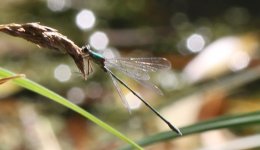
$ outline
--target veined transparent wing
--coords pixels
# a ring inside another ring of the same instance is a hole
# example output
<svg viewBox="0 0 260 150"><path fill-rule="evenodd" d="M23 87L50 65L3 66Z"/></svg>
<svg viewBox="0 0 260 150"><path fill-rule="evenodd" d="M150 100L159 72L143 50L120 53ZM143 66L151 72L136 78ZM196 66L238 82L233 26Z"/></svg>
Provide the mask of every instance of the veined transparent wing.
<svg viewBox="0 0 260 150"><path fill-rule="evenodd" d="M115 87L124 105L127 109L130 114L131 112L131 110L129 105L121 89L118 84L116 79L112 76L110 72L108 72L109 76L110 76Z"/></svg>
<svg viewBox="0 0 260 150"><path fill-rule="evenodd" d="M149 72L155 72L162 69L167 69L171 68L171 64L170 63L167 59L159 57L151 57L149 58L120 58L106 59L105 64L108 68L114 68L122 72L128 76L135 79L142 80L148 80L150 79Z"/></svg>
<svg viewBox="0 0 260 150"><path fill-rule="evenodd" d="M148 80L150 79L149 72L155 72L159 70L165 69L169 69L171 68L171 64L170 63L167 59L159 57L153 57L149 58L120 58L108 59L105 61L105 65L110 68L114 68L122 72L128 76L132 78L143 86L156 92L157 94L162 95L163 95L163 92L155 85L147 81Z"/></svg>
<svg viewBox="0 0 260 150"><path fill-rule="evenodd" d="M164 95L162 91L159 89L161 88L159 88L155 85L152 83L148 81L143 80L133 79L136 81L141 85L155 92L160 95Z"/></svg>

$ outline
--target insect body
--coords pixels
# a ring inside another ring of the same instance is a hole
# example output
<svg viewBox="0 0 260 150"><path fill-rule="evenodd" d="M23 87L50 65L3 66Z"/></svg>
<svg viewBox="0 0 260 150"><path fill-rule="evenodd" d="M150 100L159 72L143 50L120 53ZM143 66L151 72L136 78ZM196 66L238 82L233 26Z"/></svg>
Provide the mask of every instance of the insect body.
<svg viewBox="0 0 260 150"><path fill-rule="evenodd" d="M100 66L103 70L109 74L118 93L125 106L128 110L129 112L131 111L127 101L126 100L118 84L118 82L128 89L131 92L138 98L151 110L160 118L174 131L180 135L182 135L182 134L178 128L174 126L162 116L148 103L125 83L114 74L110 69L113 68L122 72L126 75L143 85L152 89L158 93L162 95L162 93L160 89L156 86L148 82L149 78L150 80L149 72L155 72L162 69L169 69L171 66L170 62L167 59L159 57L143 58L117 58L107 59L103 56L101 54L97 53L92 50L91 49L89 45L82 47L82 52L87 64L86 65L87 75L89 75L93 70L91 66L90 61L91 60Z"/></svg>

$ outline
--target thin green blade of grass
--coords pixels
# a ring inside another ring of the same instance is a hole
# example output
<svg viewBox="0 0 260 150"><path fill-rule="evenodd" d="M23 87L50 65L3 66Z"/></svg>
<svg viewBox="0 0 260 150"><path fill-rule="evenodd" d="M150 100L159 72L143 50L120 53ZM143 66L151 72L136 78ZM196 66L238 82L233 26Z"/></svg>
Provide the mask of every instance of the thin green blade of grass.
<svg viewBox="0 0 260 150"><path fill-rule="evenodd" d="M130 144L132 148L138 149L141 150L142 148L137 144L133 141L128 138L124 135L104 122L83 109L72 103L54 92L30 80L25 78L17 78L19 79L14 79L13 82L20 86L39 94L52 100L76 112L80 114L93 122L119 138L124 141ZM10 76L15 75L15 74L5 69L0 67L0 77L6 77Z"/></svg>
<svg viewBox="0 0 260 150"><path fill-rule="evenodd" d="M205 121L195 124L179 129L182 131L184 137L191 134L203 132L222 128L230 128L234 127L260 123L260 111L256 111L258 112L253 112L244 114L236 115L229 116L219 117L218 118ZM146 137L135 143L137 143L142 146L144 146L151 145L155 143L173 139L181 137L171 131L166 131L168 132L164 132L153 135L149 137ZM123 150L127 150L131 149L131 147L127 146L120 149Z"/></svg>

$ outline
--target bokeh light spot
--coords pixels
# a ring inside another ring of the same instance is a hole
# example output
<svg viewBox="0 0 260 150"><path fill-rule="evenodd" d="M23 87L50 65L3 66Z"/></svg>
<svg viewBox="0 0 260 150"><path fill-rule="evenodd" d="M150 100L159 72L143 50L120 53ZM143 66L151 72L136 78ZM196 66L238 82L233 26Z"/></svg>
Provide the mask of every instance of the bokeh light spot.
<svg viewBox="0 0 260 150"><path fill-rule="evenodd" d="M92 46L97 50L104 50L107 46L109 42L109 40L107 36L104 32L96 31L98 32L94 32L90 37L89 42L91 46Z"/></svg>
<svg viewBox="0 0 260 150"><path fill-rule="evenodd" d="M171 91L176 89L179 85L178 79L176 75L173 71L169 70L165 71L162 71L158 73L157 78L156 78L162 88L168 91Z"/></svg>
<svg viewBox="0 0 260 150"><path fill-rule="evenodd" d="M117 49L116 49L112 47L108 48L107 48L102 52L104 53L102 53L105 58L108 59L117 58L115 57L120 57L120 55Z"/></svg>
<svg viewBox="0 0 260 150"><path fill-rule="evenodd" d="M83 10L82 10L77 14L76 19L76 23L79 28L83 30L91 29L94 26L96 18L95 17L94 13L92 11L85 9Z"/></svg>
<svg viewBox="0 0 260 150"><path fill-rule="evenodd" d="M249 57L248 53L242 51L238 51L237 53L236 51L234 55L233 53L233 55L230 59L229 66L232 71L237 71L241 70L245 68L249 65L250 59L250 55Z"/></svg>
<svg viewBox="0 0 260 150"><path fill-rule="evenodd" d="M85 93L81 88L77 87L72 87L67 93L67 98L71 101L76 104L80 104L84 101L85 97Z"/></svg>
<svg viewBox="0 0 260 150"><path fill-rule="evenodd" d="M69 0L47 0L47 6L50 10L55 12L62 11L63 11L65 8L70 7L71 3L71 1Z"/></svg>
<svg viewBox="0 0 260 150"><path fill-rule="evenodd" d="M59 65L55 68L54 72L54 76L57 80L61 82L65 82L69 80L71 77L71 71L69 66L62 64L60 65Z"/></svg>
<svg viewBox="0 0 260 150"><path fill-rule="evenodd" d="M205 41L202 35L198 34L191 34L193 35L189 36L186 43L187 47L190 51L195 53L200 51L204 48L205 44Z"/></svg>

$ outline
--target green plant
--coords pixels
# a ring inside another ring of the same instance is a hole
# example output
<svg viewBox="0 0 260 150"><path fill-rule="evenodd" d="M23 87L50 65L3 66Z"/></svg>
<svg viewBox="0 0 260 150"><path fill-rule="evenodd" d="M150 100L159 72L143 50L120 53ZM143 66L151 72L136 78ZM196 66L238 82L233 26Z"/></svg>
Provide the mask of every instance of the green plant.
<svg viewBox="0 0 260 150"><path fill-rule="evenodd" d="M64 98L52 91L30 80L26 78L16 78L18 79L13 79L13 82L20 86L39 94L52 100L76 112L95 123L106 130L107 131L113 134L119 138L125 141L130 144L133 148L138 149L142 149L140 146L128 138L118 131L102 121L97 118L88 112L74 104ZM0 77L7 77L15 75L15 74L5 69L0 67Z"/></svg>
<svg viewBox="0 0 260 150"><path fill-rule="evenodd" d="M218 117L218 118L205 121L185 127L181 128L182 133L183 131L183 136L187 136L188 135L207 131L212 130L223 128L233 128L238 126L254 124L260 123L260 111L256 111L258 112L253 112L244 114L228 116ZM137 142L139 145L144 146L153 144L159 142L174 139L179 137L171 131L167 131L169 132L165 132L159 133L149 137L146 137ZM123 150L127 150L131 148L129 147L124 147Z"/></svg>

